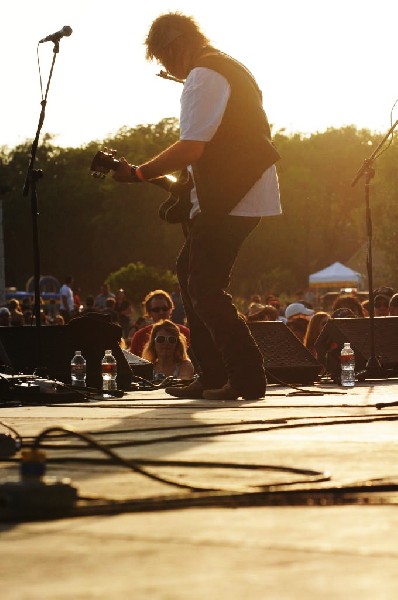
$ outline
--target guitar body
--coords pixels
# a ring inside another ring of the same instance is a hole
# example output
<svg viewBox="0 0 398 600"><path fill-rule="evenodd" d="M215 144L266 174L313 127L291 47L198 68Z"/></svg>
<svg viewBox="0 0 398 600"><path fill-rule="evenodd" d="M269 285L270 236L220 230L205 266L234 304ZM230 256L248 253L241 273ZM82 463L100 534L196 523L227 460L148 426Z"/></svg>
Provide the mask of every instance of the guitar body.
<svg viewBox="0 0 398 600"><path fill-rule="evenodd" d="M180 223L184 223L188 221L190 212L191 206L190 200L184 200L180 197L176 197L172 192L165 201L161 203L158 213L160 218L165 221L172 224Z"/></svg>
<svg viewBox="0 0 398 600"><path fill-rule="evenodd" d="M186 223L189 221L190 211L192 207L190 199L190 195L193 185L192 177L186 169L180 176L179 180L172 186L171 192L166 200L160 204L158 213L161 219L171 224L182 223Z"/></svg>
<svg viewBox="0 0 398 600"><path fill-rule="evenodd" d="M183 223L188 223L191 206L190 197L190 193L193 187L193 182L191 177L186 169L178 180L170 176L161 177L156 179L149 180L148 183L159 186L169 192L169 195L165 201L161 203L158 213L161 219L172 224ZM116 151L105 149L97 152L92 161L90 169L94 177L100 178L104 178L107 173L112 170L117 170L120 162L116 157Z"/></svg>

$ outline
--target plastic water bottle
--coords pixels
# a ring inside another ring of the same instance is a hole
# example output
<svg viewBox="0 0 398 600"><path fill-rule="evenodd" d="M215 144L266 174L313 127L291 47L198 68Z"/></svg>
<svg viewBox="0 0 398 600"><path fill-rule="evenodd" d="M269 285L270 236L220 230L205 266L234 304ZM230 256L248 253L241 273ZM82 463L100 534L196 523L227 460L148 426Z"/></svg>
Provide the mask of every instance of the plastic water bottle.
<svg viewBox="0 0 398 600"><path fill-rule="evenodd" d="M103 390L113 390L117 389L116 376L117 378L117 363L115 358L112 353L112 350L106 350L103 358L101 364L102 377L103 385Z"/></svg>
<svg viewBox="0 0 398 600"><path fill-rule="evenodd" d="M71 361L71 376L72 386L86 387L86 360L82 355L81 351L76 351Z"/></svg>
<svg viewBox="0 0 398 600"><path fill-rule="evenodd" d="M345 343L340 355L341 367L341 385L344 387L355 387L355 358L354 353L351 347L349 342Z"/></svg>

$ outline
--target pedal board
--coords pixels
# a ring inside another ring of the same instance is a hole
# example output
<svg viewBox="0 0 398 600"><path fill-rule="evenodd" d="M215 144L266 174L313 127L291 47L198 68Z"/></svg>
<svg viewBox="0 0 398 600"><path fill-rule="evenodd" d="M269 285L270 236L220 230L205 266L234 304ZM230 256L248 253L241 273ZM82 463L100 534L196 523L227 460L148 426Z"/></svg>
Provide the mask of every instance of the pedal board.
<svg viewBox="0 0 398 600"><path fill-rule="evenodd" d="M0 383L0 400L7 402L22 404L52 404L70 402L81 402L86 400L86 394L82 391L73 390L67 387L62 383L55 380L51 380L37 377L33 375L18 374L18 375L1 374Z"/></svg>

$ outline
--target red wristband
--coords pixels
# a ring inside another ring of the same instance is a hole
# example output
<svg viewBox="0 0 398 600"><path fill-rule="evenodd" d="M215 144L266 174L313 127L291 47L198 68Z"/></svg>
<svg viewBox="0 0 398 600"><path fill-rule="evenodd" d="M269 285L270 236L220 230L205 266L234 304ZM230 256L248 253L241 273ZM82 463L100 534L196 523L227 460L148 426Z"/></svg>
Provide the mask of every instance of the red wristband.
<svg viewBox="0 0 398 600"><path fill-rule="evenodd" d="M142 181L145 181L145 178L142 172L140 167L137 167L135 170L135 174L138 179Z"/></svg>

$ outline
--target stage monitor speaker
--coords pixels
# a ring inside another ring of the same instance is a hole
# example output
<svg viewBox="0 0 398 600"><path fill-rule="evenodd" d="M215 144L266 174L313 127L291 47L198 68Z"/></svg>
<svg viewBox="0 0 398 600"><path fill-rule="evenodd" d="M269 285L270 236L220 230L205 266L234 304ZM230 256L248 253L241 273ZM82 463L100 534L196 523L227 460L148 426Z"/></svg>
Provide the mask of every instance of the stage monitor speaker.
<svg viewBox="0 0 398 600"><path fill-rule="evenodd" d="M302 343L283 322L275 321L260 321L248 323L250 330L263 356L267 377L269 383L278 383L283 382L295 384L312 384L317 380L322 368L317 362L313 356Z"/></svg>
<svg viewBox="0 0 398 600"><path fill-rule="evenodd" d="M102 389L101 362L106 349L111 349L116 359L118 368L117 382L119 389L128 390L133 377L133 371L119 345L121 337L121 327L109 322L93 314L75 318L68 325L54 326L41 326L39 335L36 327L0 327L0 341L5 351L1 353L3 361L5 357L14 372L32 374L37 367L44 369L48 377L69 384L70 380L70 362L76 350L81 350L87 364L87 386ZM38 347L36 342L40 334L41 348L41 364L38 366Z"/></svg>
<svg viewBox="0 0 398 600"><path fill-rule="evenodd" d="M340 374L340 352L345 342L349 342L355 354L355 369L356 373L364 371L370 356L370 318L338 318L329 320L318 338L315 344L319 359L326 367L327 371L334 378L338 378ZM398 374L398 317L392 316L390 317L374 317L374 326L375 354L379 361L383 370L392 375Z"/></svg>

